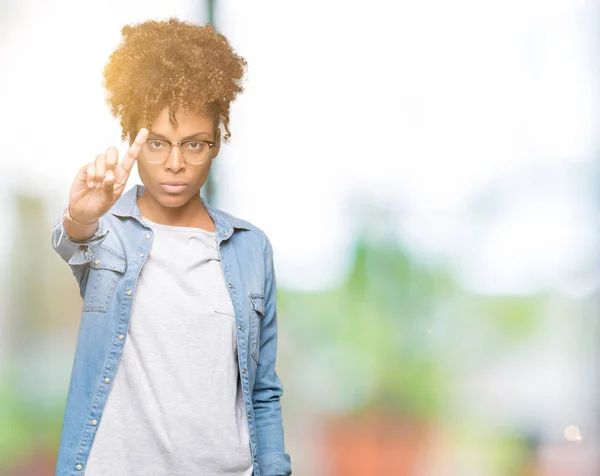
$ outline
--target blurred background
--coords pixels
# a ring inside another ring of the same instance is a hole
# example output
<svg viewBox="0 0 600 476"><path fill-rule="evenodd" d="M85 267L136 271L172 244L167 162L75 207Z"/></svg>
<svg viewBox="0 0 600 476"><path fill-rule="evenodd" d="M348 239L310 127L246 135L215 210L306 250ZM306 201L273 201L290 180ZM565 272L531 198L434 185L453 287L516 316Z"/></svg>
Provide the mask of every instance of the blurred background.
<svg viewBox="0 0 600 476"><path fill-rule="evenodd" d="M103 101L102 70L125 24L173 16L203 24L211 20L248 62L246 90L232 107L231 139L212 169L210 200L216 206L259 225L273 242L278 283L279 340L277 369L285 387L282 402L286 443L295 476L413 475L424 476L588 476L600 474L600 326L598 320L600 289L600 219L599 39L600 0L316 1L145 1L3 0L0 4L0 166L0 474L10 476L53 475L81 310L77 285L67 265L51 250L50 230L78 169L114 144L123 153L119 126ZM127 188L140 182L135 169Z"/></svg>

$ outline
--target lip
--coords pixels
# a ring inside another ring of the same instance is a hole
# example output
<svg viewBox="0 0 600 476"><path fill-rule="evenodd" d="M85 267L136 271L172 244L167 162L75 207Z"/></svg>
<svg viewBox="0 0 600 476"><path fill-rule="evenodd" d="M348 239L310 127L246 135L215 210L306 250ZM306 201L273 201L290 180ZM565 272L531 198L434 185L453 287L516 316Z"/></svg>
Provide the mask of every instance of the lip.
<svg viewBox="0 0 600 476"><path fill-rule="evenodd" d="M187 185L187 184L183 182L163 182L165 183L160 183L161 187L168 193L180 193L186 189Z"/></svg>

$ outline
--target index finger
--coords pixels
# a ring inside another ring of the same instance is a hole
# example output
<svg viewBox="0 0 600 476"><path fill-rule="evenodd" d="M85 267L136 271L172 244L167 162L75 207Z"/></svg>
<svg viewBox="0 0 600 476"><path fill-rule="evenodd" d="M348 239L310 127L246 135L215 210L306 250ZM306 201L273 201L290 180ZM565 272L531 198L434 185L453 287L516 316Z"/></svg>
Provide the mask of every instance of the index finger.
<svg viewBox="0 0 600 476"><path fill-rule="evenodd" d="M142 128L138 133L133 143L127 151L121 163L122 168L127 172L130 172L135 162L139 156L141 150L148 137L148 129Z"/></svg>

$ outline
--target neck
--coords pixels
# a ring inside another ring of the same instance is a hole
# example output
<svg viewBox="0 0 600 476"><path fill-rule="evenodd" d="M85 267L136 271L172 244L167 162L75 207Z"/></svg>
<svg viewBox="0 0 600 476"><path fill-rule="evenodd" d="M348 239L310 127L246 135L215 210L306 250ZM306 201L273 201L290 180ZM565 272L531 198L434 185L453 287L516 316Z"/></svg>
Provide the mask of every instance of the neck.
<svg viewBox="0 0 600 476"><path fill-rule="evenodd" d="M145 191L138 199L138 205L142 216L155 223L173 226L196 227L214 231L215 226L210 216L206 210L200 199L200 194L195 195L185 204L179 207L168 207L161 205L149 192Z"/></svg>

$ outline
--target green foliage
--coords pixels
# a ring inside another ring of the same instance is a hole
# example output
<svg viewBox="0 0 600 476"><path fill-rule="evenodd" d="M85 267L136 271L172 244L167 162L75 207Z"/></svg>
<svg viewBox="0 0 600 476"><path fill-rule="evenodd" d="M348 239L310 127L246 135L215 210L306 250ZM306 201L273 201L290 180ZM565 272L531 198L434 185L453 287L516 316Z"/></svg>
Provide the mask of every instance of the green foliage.
<svg viewBox="0 0 600 476"><path fill-rule="evenodd" d="M56 402L54 407L35 405L35 401L22 395L18 381L14 374L5 370L0 373L3 384L0 388L0 472L6 469L3 465L9 465L13 462L23 461L29 459L32 453L36 453L43 449L48 450L49 454L56 453L62 423L63 409L64 402Z"/></svg>
<svg viewBox="0 0 600 476"><path fill-rule="evenodd" d="M488 332L514 341L534 330L540 303L534 299L485 297L475 296L463 291L446 270L415 261L408 252L396 244L374 243L362 238L356 244L354 266L346 282L334 289L316 293L296 293L280 289L278 301L279 312L286 316L286 323L294 326L293 338L304 353L313 357L305 363L316 362L319 367L315 371L327 374L344 389L338 397L348 400L342 411L359 411L384 407L393 412L404 413L424 419L435 418L451 391L452 378L445 360L449 346L460 345L453 340L457 332L452 323L475 334Z"/></svg>

